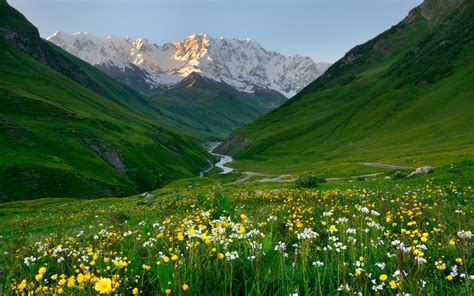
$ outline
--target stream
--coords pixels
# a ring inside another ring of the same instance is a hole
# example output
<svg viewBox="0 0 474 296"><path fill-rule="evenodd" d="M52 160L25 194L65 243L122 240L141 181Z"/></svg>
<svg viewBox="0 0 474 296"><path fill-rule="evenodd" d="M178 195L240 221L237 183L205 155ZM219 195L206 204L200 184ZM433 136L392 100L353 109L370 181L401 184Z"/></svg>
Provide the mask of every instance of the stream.
<svg viewBox="0 0 474 296"><path fill-rule="evenodd" d="M207 170L206 171L201 173L201 177L202 176L206 173L211 170L213 166L219 168L222 172L219 173L222 174L226 174L232 172L234 169L230 167L227 167L226 164L230 163L234 160L231 156L219 154L213 152L215 149L221 142L211 142L204 144L204 145L209 152L213 155L219 157L219 161L215 164L211 164L211 167Z"/></svg>

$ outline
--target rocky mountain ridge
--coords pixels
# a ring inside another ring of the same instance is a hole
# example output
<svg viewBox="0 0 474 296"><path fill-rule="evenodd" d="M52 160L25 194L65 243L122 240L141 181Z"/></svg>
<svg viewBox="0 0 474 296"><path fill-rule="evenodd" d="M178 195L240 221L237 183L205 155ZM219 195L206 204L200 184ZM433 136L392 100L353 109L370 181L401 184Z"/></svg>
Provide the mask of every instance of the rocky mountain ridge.
<svg viewBox="0 0 474 296"><path fill-rule="evenodd" d="M241 91L252 93L259 88L275 90L289 98L295 94L325 72L330 63L315 63L311 58L298 55L288 57L276 52L266 50L259 43L246 39L213 38L204 33L191 35L182 41L157 45L145 39L137 39L109 37L99 37L86 33L68 34L56 31L48 40L104 71L114 78L140 91L145 92L171 87L185 78L192 73L198 73L202 76L231 85Z"/></svg>

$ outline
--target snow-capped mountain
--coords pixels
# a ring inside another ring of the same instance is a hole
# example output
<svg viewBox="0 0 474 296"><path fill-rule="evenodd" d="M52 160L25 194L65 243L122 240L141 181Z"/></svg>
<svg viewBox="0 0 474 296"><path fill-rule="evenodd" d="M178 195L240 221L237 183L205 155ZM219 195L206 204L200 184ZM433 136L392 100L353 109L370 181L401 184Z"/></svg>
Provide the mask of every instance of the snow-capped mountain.
<svg viewBox="0 0 474 296"><path fill-rule="evenodd" d="M100 68L113 77L141 91L149 91L159 88L168 88L179 82L193 72L214 80L224 82L242 91L253 92L257 89L270 89L278 91L287 97L291 97L322 74L331 65L328 63L316 63L310 58L297 55L288 57L272 51L268 51L255 41L223 38L212 38L204 33L187 37L183 41L158 45L150 42L146 39L138 39L107 37L97 37L87 33L66 34L61 32L56 32L47 39L78 57Z"/></svg>

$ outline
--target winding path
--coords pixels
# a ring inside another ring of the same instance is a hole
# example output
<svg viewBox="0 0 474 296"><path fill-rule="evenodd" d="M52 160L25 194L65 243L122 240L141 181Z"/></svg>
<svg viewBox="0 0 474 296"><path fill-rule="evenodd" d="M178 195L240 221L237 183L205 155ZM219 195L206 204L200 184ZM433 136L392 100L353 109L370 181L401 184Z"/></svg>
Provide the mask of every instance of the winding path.
<svg viewBox="0 0 474 296"><path fill-rule="evenodd" d="M274 175L255 172L242 172L242 178L232 182L229 184L240 184L245 182L254 177L264 177L256 181L262 183L270 183L268 182L281 183L293 182L297 180L290 174ZM219 141L215 143L208 143L206 146L210 153L220 158L219 162L215 164L209 161L210 166L207 170L200 173L201 177L208 172L215 166L223 171L219 174L226 174L235 170L232 168L225 165L234 161L231 156L214 153L214 149L219 145ZM374 162L368 162L364 163L360 163L360 165L379 168L390 169L409 170L413 170L417 168L412 167ZM377 173L372 173L354 176L325 178L329 182L333 181L346 180L361 178L374 177L386 174L383 172L375 172Z"/></svg>
<svg viewBox="0 0 474 296"><path fill-rule="evenodd" d="M359 163L364 166L365 166L381 168L391 169L410 170L416 169L415 167L411 167L398 165L389 164L374 162L376 163L368 162L366 163Z"/></svg>
<svg viewBox="0 0 474 296"><path fill-rule="evenodd" d="M239 184L244 182L255 176L264 177L271 177L272 175L265 174L254 172L242 172L243 178L237 180L231 183L232 184Z"/></svg>

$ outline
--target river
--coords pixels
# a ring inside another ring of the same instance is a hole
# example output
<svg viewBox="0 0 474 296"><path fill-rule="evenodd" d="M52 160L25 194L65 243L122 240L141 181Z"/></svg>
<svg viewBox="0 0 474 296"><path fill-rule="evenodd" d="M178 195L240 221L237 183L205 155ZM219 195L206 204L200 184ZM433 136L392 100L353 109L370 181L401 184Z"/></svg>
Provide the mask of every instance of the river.
<svg viewBox="0 0 474 296"><path fill-rule="evenodd" d="M226 174L232 172L234 169L230 167L226 166L226 164L233 162L233 158L231 156L219 154L213 152L215 149L221 142L209 142L204 145L209 152L213 155L219 157L219 161L213 165L221 170L220 174ZM211 170L212 166L208 170L204 172L205 173ZM201 175L204 175L202 172Z"/></svg>

